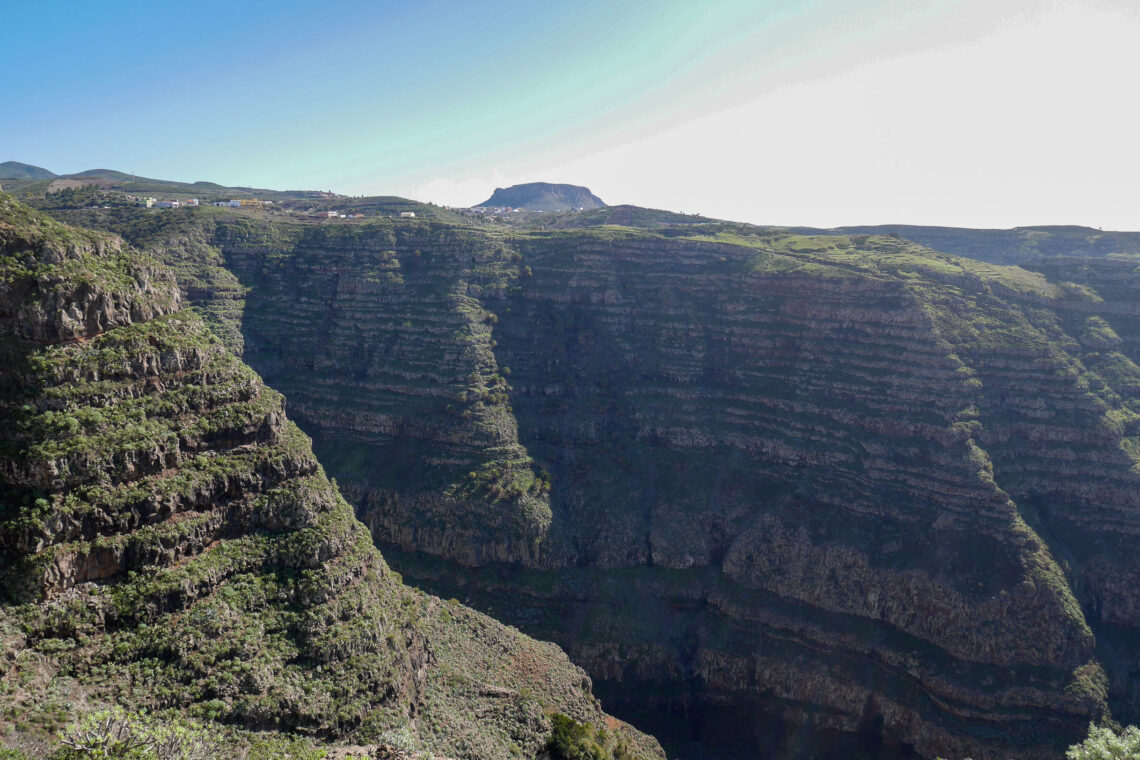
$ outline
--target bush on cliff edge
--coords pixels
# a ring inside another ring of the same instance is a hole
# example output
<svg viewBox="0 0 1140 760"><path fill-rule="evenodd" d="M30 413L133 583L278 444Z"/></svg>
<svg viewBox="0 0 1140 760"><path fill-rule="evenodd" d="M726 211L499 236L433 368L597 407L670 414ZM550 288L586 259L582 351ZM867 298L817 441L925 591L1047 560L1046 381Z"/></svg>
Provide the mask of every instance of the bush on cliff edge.
<svg viewBox="0 0 1140 760"><path fill-rule="evenodd" d="M1140 730L1135 726L1129 726L1118 734L1110 728L1090 725L1088 737L1081 743L1070 747L1066 754L1067 760L1140 760Z"/></svg>

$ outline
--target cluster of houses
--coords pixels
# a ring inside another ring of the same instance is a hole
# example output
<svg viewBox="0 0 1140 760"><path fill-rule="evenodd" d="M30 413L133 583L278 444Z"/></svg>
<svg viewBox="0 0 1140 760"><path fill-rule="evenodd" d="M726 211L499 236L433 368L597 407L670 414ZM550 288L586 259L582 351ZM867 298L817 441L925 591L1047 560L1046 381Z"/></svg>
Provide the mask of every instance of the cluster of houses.
<svg viewBox="0 0 1140 760"><path fill-rule="evenodd" d="M219 207L260 207L273 205L273 201L265 201L257 199L232 199L225 201L215 201L212 205Z"/></svg>
<svg viewBox="0 0 1140 760"><path fill-rule="evenodd" d="M200 205L199 199L180 200L158 200L154 198L137 198L139 204L149 208L167 208L196 207ZM257 199L234 199L222 201L216 201L212 203L213 206L222 207L261 207L272 205L273 201L265 201Z"/></svg>
<svg viewBox="0 0 1140 760"><path fill-rule="evenodd" d="M196 207L200 205L199 199L181 200L159 200L148 197L131 197L146 208L167 208ZM253 199L232 199L220 201L214 201L211 205L218 207L238 208L245 207L262 208L274 205L272 201ZM322 218L357 219L364 218L364 214L338 211L324 211L316 214ZM416 218L416 213L412 211L404 211L399 213L400 218Z"/></svg>
<svg viewBox="0 0 1140 760"><path fill-rule="evenodd" d="M491 221L495 221L502 217L512 214L524 212L527 209L508 207L487 207L483 206L463 207L456 207L444 206L446 209L466 215L483 215Z"/></svg>
<svg viewBox="0 0 1140 760"><path fill-rule="evenodd" d="M196 207L200 205L198 199L193 199L181 201L175 200L158 200L154 198L149 197L138 199L139 204L149 208L165 208Z"/></svg>
<svg viewBox="0 0 1140 760"><path fill-rule="evenodd" d="M477 214L495 214L518 213L525 210L521 208L501 207L492 207L476 206L474 207L453 209L459 211L466 211Z"/></svg>
<svg viewBox="0 0 1140 760"><path fill-rule="evenodd" d="M358 213L346 213L338 211L325 211L317 215L326 218L338 218L343 219L364 218L364 214ZM402 218L416 218L415 212L405 211L398 214Z"/></svg>

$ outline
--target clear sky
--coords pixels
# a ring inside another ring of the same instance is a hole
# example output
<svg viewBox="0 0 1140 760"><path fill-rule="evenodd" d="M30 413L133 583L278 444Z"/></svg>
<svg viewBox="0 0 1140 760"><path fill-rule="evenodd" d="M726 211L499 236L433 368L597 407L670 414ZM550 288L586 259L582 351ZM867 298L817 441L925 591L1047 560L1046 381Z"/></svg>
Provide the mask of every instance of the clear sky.
<svg viewBox="0 0 1140 760"><path fill-rule="evenodd" d="M0 157L35 164L63 173L106 167L161 178L287 189L328 189L351 194L394 194L456 206L483 201L496 186L539 180L587 185L608 203L630 203L765 224L841 225L891 222L999 227L1069 223L1140 231L1140 2L1133 0L624 0L435 2L93 2L0 0L0 65L6 73L0 96Z"/></svg>

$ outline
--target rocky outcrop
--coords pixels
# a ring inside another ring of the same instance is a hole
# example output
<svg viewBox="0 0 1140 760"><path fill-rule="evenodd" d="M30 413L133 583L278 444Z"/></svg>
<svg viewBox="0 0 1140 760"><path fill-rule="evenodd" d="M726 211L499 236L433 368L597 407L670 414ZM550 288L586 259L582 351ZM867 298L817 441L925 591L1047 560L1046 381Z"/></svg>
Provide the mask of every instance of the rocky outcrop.
<svg viewBox="0 0 1140 760"><path fill-rule="evenodd" d="M179 307L179 293L170 275L126 253L119 238L68 227L17 205L5 196L0 202L0 254L4 270L0 282L0 316L11 333L42 344L86 339L114 327L171 313Z"/></svg>
<svg viewBox="0 0 1140 760"><path fill-rule="evenodd" d="M0 336L0 472L4 509L0 513L0 620L22 636L5 638L0 661L13 661L24 648L45 652L85 690L85 699L113 701L148 710L171 710L249 728L297 731L328 741L351 739L380 745L394 731L405 746L455 759L533 756L545 747L554 711L612 729L605 734L610 750L622 746L635 757L661 757L656 742L602 713L587 676L553 645L536 642L474 611L409 588L388 568L362 525L314 458L308 439L284 414L284 399L213 337L193 311L178 311L173 280L155 264L112 238L66 228L0 195L3 265L8 274Z"/></svg>

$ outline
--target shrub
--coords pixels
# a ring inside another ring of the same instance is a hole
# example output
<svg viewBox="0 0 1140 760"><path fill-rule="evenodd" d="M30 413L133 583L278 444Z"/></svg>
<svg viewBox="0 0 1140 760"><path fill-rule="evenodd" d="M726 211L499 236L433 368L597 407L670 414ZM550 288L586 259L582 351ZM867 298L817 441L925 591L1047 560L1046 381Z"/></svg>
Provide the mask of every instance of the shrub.
<svg viewBox="0 0 1140 760"><path fill-rule="evenodd" d="M1109 728L1090 725L1088 737L1081 743L1070 747L1066 754L1067 760L1140 760L1140 729L1134 726L1127 727L1119 734Z"/></svg>
<svg viewBox="0 0 1140 760"><path fill-rule="evenodd" d="M547 743L547 750L554 760L610 760L610 754L595 741L592 727L587 723L581 723L561 713L551 715L552 733Z"/></svg>
<svg viewBox="0 0 1140 760"><path fill-rule="evenodd" d="M158 721L114 707L89 713L71 723L60 735L62 748L58 756L63 760L210 760L218 754L213 740L205 730L191 723Z"/></svg>

